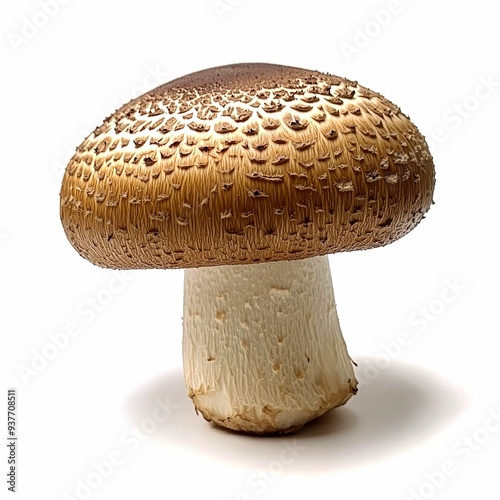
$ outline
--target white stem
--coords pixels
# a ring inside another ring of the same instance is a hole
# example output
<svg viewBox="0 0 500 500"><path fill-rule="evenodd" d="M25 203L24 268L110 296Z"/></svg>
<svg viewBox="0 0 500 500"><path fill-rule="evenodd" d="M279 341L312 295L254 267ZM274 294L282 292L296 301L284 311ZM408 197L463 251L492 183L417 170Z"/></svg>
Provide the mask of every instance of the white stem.
<svg viewBox="0 0 500 500"><path fill-rule="evenodd" d="M189 394L197 410L208 420L229 428L257 434L293 432L330 409L343 404L355 393L357 383L338 321L328 260L327 256L301 260L247 265L211 267L186 270L184 290L183 349L185 379Z"/></svg>

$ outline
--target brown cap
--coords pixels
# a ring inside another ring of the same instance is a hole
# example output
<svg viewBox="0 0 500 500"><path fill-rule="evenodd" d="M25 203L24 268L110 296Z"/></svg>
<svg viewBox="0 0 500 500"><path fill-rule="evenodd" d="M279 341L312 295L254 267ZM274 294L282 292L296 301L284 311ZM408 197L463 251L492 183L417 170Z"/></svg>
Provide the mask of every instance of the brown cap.
<svg viewBox="0 0 500 500"><path fill-rule="evenodd" d="M61 219L68 239L82 256L100 266L114 268L180 268L299 259L336 252L364 249L385 245L405 235L419 223L432 202L434 183L434 165L426 143L416 127L400 109L379 94L346 79L309 70L266 64L238 64L197 72L161 86L128 103L114 113L81 144L66 169L61 190Z"/></svg>

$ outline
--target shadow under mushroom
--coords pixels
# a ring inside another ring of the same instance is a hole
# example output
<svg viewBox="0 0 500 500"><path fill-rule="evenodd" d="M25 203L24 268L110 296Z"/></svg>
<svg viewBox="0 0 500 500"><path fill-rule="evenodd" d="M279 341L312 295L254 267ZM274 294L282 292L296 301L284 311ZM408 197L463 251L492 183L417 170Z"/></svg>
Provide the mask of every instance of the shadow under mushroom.
<svg viewBox="0 0 500 500"><path fill-rule="evenodd" d="M212 459L253 468L261 467L270 460L277 459L284 448L294 449L297 459L286 465L290 471L304 473L318 472L347 467L379 459L383 456L397 453L433 435L459 415L465 405L459 390L448 382L415 366L398 362L382 370L376 369L376 358L358 357L358 371L372 367L377 375L370 383L361 381L359 393L344 406L331 411L296 433L284 436L268 436L257 438L228 430L214 425L207 426L195 413L193 405L186 396L183 374L180 370L168 373L149 383L131 395L125 405L125 410L134 425L138 425L154 411L158 401L168 400L175 408L169 418L159 425L157 431L151 435L151 439L192 448L196 451L210 455Z"/></svg>

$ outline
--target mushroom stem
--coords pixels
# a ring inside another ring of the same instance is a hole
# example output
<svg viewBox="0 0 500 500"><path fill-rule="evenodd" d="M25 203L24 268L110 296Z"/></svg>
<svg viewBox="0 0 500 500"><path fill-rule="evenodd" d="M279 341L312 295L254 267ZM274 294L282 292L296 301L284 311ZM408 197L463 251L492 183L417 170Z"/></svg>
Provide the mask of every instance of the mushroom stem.
<svg viewBox="0 0 500 500"><path fill-rule="evenodd" d="M356 391L357 382L341 331L337 315L328 260L326 256L307 259L257 264L211 267L186 270L184 287L183 354L186 386L197 410L207 420L232 429L255 434L288 433L300 429L305 423L346 402Z"/></svg>

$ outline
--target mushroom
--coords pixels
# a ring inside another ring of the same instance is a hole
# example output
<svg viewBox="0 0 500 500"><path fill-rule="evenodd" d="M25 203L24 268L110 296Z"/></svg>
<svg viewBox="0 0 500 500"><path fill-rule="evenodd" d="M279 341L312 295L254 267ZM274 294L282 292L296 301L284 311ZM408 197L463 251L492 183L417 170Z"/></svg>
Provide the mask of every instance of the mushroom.
<svg viewBox="0 0 500 500"><path fill-rule="evenodd" d="M339 325L327 254L378 247L393 242L415 228L431 205L435 179L433 162L423 135L400 109L380 95L347 79L314 71L269 64L237 64L201 71L164 84L121 107L81 143L66 169L61 190L61 220L68 239L81 256L102 267L118 269L185 268L183 331L183 356L186 386L197 411L207 420L232 429L257 434L292 432L336 406L344 404L357 390L357 382Z"/></svg>

